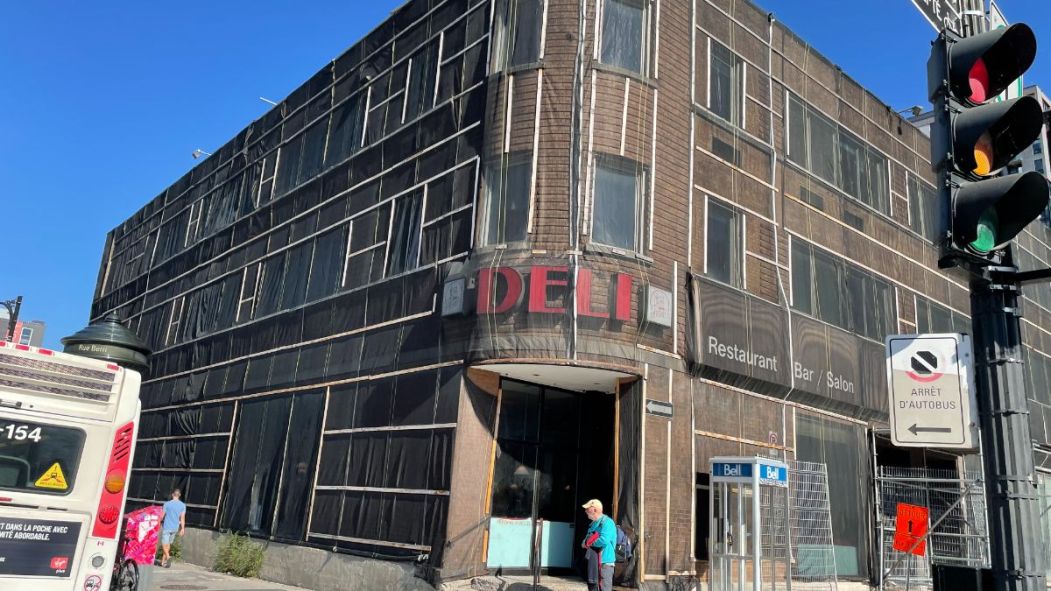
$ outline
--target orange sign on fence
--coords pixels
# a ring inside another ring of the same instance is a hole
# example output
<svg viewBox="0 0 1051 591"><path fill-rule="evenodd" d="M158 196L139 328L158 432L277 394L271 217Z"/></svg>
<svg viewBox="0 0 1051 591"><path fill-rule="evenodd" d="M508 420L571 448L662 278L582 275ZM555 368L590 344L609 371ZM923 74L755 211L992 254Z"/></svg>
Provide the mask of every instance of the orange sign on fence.
<svg viewBox="0 0 1051 591"><path fill-rule="evenodd" d="M896 526L893 544L894 549L903 552L909 552L921 556L925 555L926 543L924 537L928 532L929 512L926 507L902 503L898 503L897 508Z"/></svg>

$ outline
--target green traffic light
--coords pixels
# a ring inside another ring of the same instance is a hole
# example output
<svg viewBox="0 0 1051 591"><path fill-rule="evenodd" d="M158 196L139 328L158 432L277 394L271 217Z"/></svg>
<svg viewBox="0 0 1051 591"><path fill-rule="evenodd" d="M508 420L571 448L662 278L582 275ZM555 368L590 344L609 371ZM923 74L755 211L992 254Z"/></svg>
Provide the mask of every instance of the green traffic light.
<svg viewBox="0 0 1051 591"><path fill-rule="evenodd" d="M976 238L968 245L971 249L980 254L986 254L992 251L995 247L997 243L995 230L998 223L998 217L994 209L990 208L979 218L976 229Z"/></svg>

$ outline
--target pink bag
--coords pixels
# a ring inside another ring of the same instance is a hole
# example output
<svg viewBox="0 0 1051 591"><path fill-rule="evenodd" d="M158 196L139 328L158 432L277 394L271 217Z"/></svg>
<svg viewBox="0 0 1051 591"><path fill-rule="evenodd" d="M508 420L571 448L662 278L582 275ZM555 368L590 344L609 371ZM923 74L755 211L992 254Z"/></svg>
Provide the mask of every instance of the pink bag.
<svg viewBox="0 0 1051 591"><path fill-rule="evenodd" d="M159 506L149 506L126 515L125 542L125 549L123 559L130 559L140 565L153 565L155 557L163 512L163 508Z"/></svg>

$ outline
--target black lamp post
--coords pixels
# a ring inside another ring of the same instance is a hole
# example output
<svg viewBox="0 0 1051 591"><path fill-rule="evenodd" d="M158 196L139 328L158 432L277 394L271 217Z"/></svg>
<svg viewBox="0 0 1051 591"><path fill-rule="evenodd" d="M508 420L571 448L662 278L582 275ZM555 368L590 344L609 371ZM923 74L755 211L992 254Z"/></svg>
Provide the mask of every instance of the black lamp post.
<svg viewBox="0 0 1051 591"><path fill-rule="evenodd" d="M14 333L19 313L22 300L22 296L20 295L12 300L0 300L0 305L3 305L8 311L9 315L6 341L14 341Z"/></svg>
<svg viewBox="0 0 1051 591"><path fill-rule="evenodd" d="M65 352L82 356L111 362L144 375L149 366L147 358L151 351L147 344L134 333L122 325L117 314L113 313L92 323L76 333L61 339Z"/></svg>

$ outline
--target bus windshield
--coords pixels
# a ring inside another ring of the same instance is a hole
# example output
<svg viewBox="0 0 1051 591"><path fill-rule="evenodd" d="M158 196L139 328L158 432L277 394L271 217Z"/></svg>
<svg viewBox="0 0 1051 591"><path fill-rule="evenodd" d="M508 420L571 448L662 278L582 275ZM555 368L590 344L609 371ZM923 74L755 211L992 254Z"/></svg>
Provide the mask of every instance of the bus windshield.
<svg viewBox="0 0 1051 591"><path fill-rule="evenodd" d="M85 441L85 432L80 429L6 418L0 415L0 489L64 495L69 493L73 486Z"/></svg>

